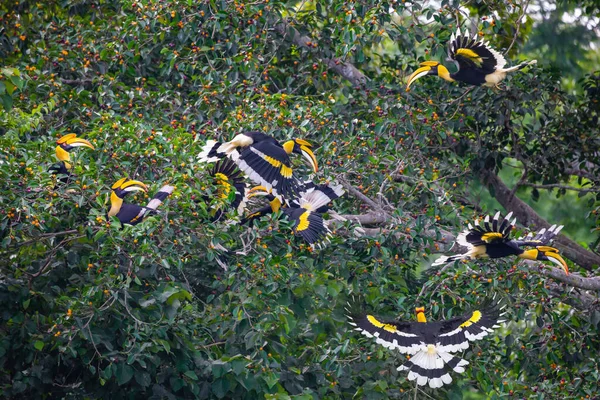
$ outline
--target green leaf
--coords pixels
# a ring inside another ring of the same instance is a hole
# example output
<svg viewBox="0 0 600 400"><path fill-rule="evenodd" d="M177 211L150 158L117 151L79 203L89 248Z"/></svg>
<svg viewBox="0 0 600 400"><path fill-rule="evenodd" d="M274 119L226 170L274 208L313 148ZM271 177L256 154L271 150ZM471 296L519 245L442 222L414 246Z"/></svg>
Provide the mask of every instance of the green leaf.
<svg viewBox="0 0 600 400"><path fill-rule="evenodd" d="M117 367L117 371L116 376L118 385L123 385L129 382L132 378L134 374L134 369L130 366L124 363L120 363Z"/></svg>
<svg viewBox="0 0 600 400"><path fill-rule="evenodd" d="M43 343L45 342L40 341L36 341L34 344L34 348L40 351L42 350L45 344Z"/></svg>

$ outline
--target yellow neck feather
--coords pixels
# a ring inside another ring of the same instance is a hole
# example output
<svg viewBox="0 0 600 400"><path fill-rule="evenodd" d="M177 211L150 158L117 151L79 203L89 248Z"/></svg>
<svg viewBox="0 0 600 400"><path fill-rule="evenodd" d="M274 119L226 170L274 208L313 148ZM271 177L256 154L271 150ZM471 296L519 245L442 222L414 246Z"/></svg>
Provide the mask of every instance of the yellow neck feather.
<svg viewBox="0 0 600 400"><path fill-rule="evenodd" d="M70 161L70 154L60 146L57 146L55 150L56 154L56 157L61 161Z"/></svg>
<svg viewBox="0 0 600 400"><path fill-rule="evenodd" d="M108 213L108 217L116 216L120 210L122 206L123 202L123 199L119 198L114 191L112 191L110 199L111 203L111 207Z"/></svg>
<svg viewBox="0 0 600 400"><path fill-rule="evenodd" d="M425 316L424 312L418 312L417 315L417 321L421 323L423 323L427 322L427 320Z"/></svg>

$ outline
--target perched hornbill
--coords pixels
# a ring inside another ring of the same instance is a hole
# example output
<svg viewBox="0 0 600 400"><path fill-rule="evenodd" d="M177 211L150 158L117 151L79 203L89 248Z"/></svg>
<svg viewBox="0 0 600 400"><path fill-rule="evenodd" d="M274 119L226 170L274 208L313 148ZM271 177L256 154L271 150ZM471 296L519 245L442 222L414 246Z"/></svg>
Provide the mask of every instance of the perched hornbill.
<svg viewBox="0 0 600 400"><path fill-rule="evenodd" d="M514 255L520 258L531 260L550 261L558 265L568 274L568 266L559 254L559 250L545 245L558 234L563 227L554 225L547 230L544 228L535 235L530 234L523 239L511 239L510 234L516 222L516 218L511 222L512 211L500 223L499 218L501 212L497 212L490 224L490 215L486 216L482 227L476 219L475 226L471 225L457 237L457 243L469 249L467 253L447 257L443 256L436 260L432 265L439 265L461 259L488 257L493 258L499 258ZM533 249L525 250L521 248L527 246L534 247Z"/></svg>
<svg viewBox="0 0 600 400"><path fill-rule="evenodd" d="M394 321L381 321L372 315L361 315L347 308L351 325L362 334L370 338L375 338L377 343L389 349L396 349L401 353L411 355L410 359L396 369L400 371L409 370L408 379L417 381L417 385L424 385L428 383L431 388L438 388L453 381L449 373L452 369L458 373L463 373L468 361L450 354L467 349L470 341L480 340L500 324L501 308L492 300L490 305L455 318L437 322L427 322L424 312L424 307L415 308L418 322Z"/></svg>
<svg viewBox="0 0 600 400"><path fill-rule="evenodd" d="M312 145L304 140L298 139L290 140L282 145L275 139L261 132L252 131L238 134L231 142L221 143L211 140L207 142L199 156L201 162L213 162L225 157L229 156L250 179L257 184L265 187L277 197L293 197L297 187L297 180L293 176L291 162L289 156L292 152L302 154L310 163L315 173L319 167L311 149Z"/></svg>
<svg viewBox="0 0 600 400"><path fill-rule="evenodd" d="M477 86L482 85L492 87L497 86L505 77L507 73L519 70L529 65L535 64L537 60L528 61L513 67L505 68L506 62L505 58L488 44L478 40L477 33L470 39L468 29L463 35L458 28L456 35L452 34L449 44L448 55L457 65L459 69L456 73L450 73L446 67L438 62L432 61L422 62L417 70L408 77L407 90L414 81L425 75L436 75L450 82L458 81Z"/></svg>
<svg viewBox="0 0 600 400"><path fill-rule="evenodd" d="M270 213L277 212L280 208L286 216L293 222L293 229L295 234L300 236L312 247L321 246L323 241L330 235L330 231L326 223L323 219L322 215L330 210L328 204L343 195L344 191L341 185L333 185L325 184L317 185L312 182L305 182L299 189L299 196L290 201L289 206L283 206L280 200L268 192L265 187L259 186L254 188L249 191L248 197L260 195L265 195L269 201L268 205L250 214L241 221L241 224L250 223L255 219ZM332 212L333 217L341 220L341 217Z"/></svg>
<svg viewBox="0 0 600 400"><path fill-rule="evenodd" d="M242 215L246 205L247 185L241 172L233 161L228 158L225 158L218 161L209 172L209 175L213 177L217 190L216 196L220 199L230 200L231 207L237 210L238 215ZM219 220L224 213L223 206L218 206L211 211L211 223ZM209 202L210 198L204 195L204 201Z"/></svg>
<svg viewBox="0 0 600 400"><path fill-rule="evenodd" d="M111 207L108 213L108 217L116 216L122 224L126 224L135 225L141 222L148 215L156 212L156 210L167 197L172 193L175 188L174 186L166 185L162 187L146 206L141 206L132 204L124 203L124 199L126 195L133 191L140 191L147 192L147 186L142 182L135 180L129 180L126 178L122 178L113 185L110 199L111 203Z"/></svg>
<svg viewBox="0 0 600 400"><path fill-rule="evenodd" d="M96 148L88 141L84 139L78 138L76 134L72 133L63 136L57 140L57 146L55 150L59 162L49 168L49 171L56 175L65 175L59 178L61 181L66 182L69 178L71 174L72 164L71 165L70 151L76 147L87 147L93 150Z"/></svg>

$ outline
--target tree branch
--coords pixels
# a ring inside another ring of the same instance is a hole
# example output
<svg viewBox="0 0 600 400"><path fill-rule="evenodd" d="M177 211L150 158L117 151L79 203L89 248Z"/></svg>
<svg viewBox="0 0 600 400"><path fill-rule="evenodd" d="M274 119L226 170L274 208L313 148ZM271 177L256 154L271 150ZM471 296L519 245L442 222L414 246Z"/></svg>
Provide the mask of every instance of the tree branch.
<svg viewBox="0 0 600 400"><path fill-rule="evenodd" d="M523 224L538 229L545 228L549 228L550 224L541 217L527 204L516 196L510 196L511 191L501 180L495 173L484 169L480 174L484 181L487 183L496 199L505 209L513 211L514 216ZM597 269L600 264L600 256L584 248L572 240L561 234L554 240L559 244L564 255L581 267L587 270Z"/></svg>
<svg viewBox="0 0 600 400"><path fill-rule="evenodd" d="M340 60L339 58L331 58L323 56L321 51L317 50L316 52L321 60L332 70L351 82L354 86L359 86L365 83L367 79L365 75L349 62ZM311 51L315 51L315 48L310 37L302 35L286 21L275 24L274 28L281 36L290 41L297 46Z"/></svg>

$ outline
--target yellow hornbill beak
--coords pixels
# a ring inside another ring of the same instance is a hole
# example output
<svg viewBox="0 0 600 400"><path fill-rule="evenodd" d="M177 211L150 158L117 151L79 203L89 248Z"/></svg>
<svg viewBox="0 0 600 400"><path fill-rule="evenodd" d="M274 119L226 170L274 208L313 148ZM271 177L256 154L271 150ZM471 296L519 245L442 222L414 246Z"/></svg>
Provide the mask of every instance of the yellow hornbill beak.
<svg viewBox="0 0 600 400"><path fill-rule="evenodd" d="M84 139L78 138L73 138L75 139L67 140L66 144L73 147L87 147L91 149L95 149L93 145L88 141Z"/></svg>
<svg viewBox="0 0 600 400"><path fill-rule="evenodd" d="M311 149L305 146L300 146L300 149L302 154L309 162L315 173L318 171L318 164L315 156Z"/></svg>
<svg viewBox="0 0 600 400"><path fill-rule="evenodd" d="M311 149L314 146L307 141L300 139L295 139L284 143L283 147L287 154L291 154L292 152L301 154L309 163L314 171L314 172L318 172L318 164L315 156Z"/></svg>
<svg viewBox="0 0 600 400"><path fill-rule="evenodd" d="M135 180L127 180L127 178L123 178L113 184L112 189L120 189L126 192L137 191L142 191L147 192L148 190L147 186L143 182Z"/></svg>
<svg viewBox="0 0 600 400"><path fill-rule="evenodd" d="M78 138L77 138L76 134L71 133L63 136L57 140L57 144L62 145L67 145L73 147L83 147L81 146L87 147L93 149L95 149L93 145L88 141L84 139Z"/></svg>
<svg viewBox="0 0 600 400"><path fill-rule="evenodd" d="M257 196L266 196L270 194L272 194L263 186L256 186L248 191L247 193L247 197L249 198Z"/></svg>
<svg viewBox="0 0 600 400"><path fill-rule="evenodd" d="M538 255L538 260L540 256L541 257L545 256L547 260L551 261L559 266L564 270L566 275L570 274L569 273L568 267L566 263L562 257L558 254L559 250L555 248L548 246L538 246L537 249L540 250L540 255Z"/></svg>
<svg viewBox="0 0 600 400"><path fill-rule="evenodd" d="M435 67L436 67L440 64L437 62L430 61L426 61L421 63L419 68L415 71L409 76L406 89L408 90L413 82L422 77L432 73L436 73Z"/></svg>
<svg viewBox="0 0 600 400"><path fill-rule="evenodd" d="M568 266L562 257L558 254L559 250L555 248L548 246L539 246L534 249L528 250L521 254L519 257L531 260L546 261L550 261L558 265L564 270L566 275L570 274L569 273Z"/></svg>

